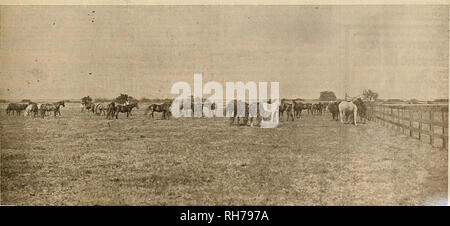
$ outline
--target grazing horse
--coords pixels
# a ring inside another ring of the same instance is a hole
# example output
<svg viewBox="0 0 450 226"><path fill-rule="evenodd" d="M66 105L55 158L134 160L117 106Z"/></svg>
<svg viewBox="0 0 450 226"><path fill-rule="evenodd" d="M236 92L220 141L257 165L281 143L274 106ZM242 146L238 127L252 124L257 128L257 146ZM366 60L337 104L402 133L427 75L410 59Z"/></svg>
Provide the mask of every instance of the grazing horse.
<svg viewBox="0 0 450 226"><path fill-rule="evenodd" d="M87 112L91 112L94 113L95 111L96 104L91 102L86 102L88 103L82 103L81 106L81 112L84 112L82 111L87 110Z"/></svg>
<svg viewBox="0 0 450 226"><path fill-rule="evenodd" d="M37 104L35 103L31 103L26 107L25 112L25 116L29 116L33 115L33 117L37 117L38 115L39 109Z"/></svg>
<svg viewBox="0 0 450 226"><path fill-rule="evenodd" d="M348 121L348 118L351 114L353 117L353 122L356 127L357 125L356 119L357 121L358 108L356 104L352 102L346 101L342 101L338 106L340 115L339 116L342 124L345 116L346 121Z"/></svg>
<svg viewBox="0 0 450 226"><path fill-rule="evenodd" d="M135 107L138 109L139 109L138 103L136 102L130 104L124 105L117 104L115 110L115 115L116 119L118 118L118 114L121 113L126 113L127 117L128 118L131 114L132 109Z"/></svg>
<svg viewBox="0 0 450 226"><path fill-rule="evenodd" d="M319 102L320 103L313 103L312 106L312 114L319 114L321 115L323 111L323 104Z"/></svg>
<svg viewBox="0 0 450 226"><path fill-rule="evenodd" d="M253 120L256 119L256 122L259 126L263 118L266 114L265 113L265 109L264 109L262 104L259 103L261 102L253 102L249 104L248 109L249 107L248 112L249 112L247 121L250 121L250 126L253 127Z"/></svg>
<svg viewBox="0 0 450 226"><path fill-rule="evenodd" d="M306 105L305 103L308 115L311 114L313 114L312 109L312 103L306 103Z"/></svg>
<svg viewBox="0 0 450 226"><path fill-rule="evenodd" d="M161 104L153 104L149 105L144 114L145 115L147 115L151 110L151 117L154 118L154 112L162 112L162 119L166 119L169 120L171 112L170 110L171 104L171 102L165 102ZM180 109L181 111L181 108Z"/></svg>
<svg viewBox="0 0 450 226"><path fill-rule="evenodd" d="M197 103L197 105L196 104L195 102L191 101L190 107L189 104L187 108L182 103L180 106L180 111L187 110L191 110L192 114L192 116L195 116L195 111L194 113L195 106L198 106L201 109L202 115L201 114L202 117L206 115L211 116L215 116L214 112L217 108L216 103L208 100L207 100L202 103ZM208 112L206 114L202 114L204 113L204 109L205 107Z"/></svg>
<svg viewBox="0 0 450 226"><path fill-rule="evenodd" d="M234 124L237 118L237 123L239 126L240 122L240 118L244 118L244 123L247 124L248 120L249 108L249 104L240 100L232 100L227 104L226 111L226 116L231 118L230 119L230 124Z"/></svg>
<svg viewBox="0 0 450 226"><path fill-rule="evenodd" d="M195 103L192 99L189 105L187 107L182 104L180 106L180 111L187 110L191 110L191 114L193 117L198 116L196 117L201 117L197 114L196 116L195 108L197 105L197 108L201 109L201 116L203 116L203 111L204 103L200 102L201 103Z"/></svg>
<svg viewBox="0 0 450 226"><path fill-rule="evenodd" d="M208 112L207 114L209 114L208 116L210 115L215 117L217 115L214 113L217 108L216 103L214 102L212 102L208 100L207 100L203 103L202 109L202 111L204 107L205 108L209 111Z"/></svg>
<svg viewBox="0 0 450 226"><path fill-rule="evenodd" d="M9 116L12 112L12 115L17 114L15 115L20 115L22 111L23 111L27 108L28 104L22 103L11 103L7 105L6 112Z"/></svg>
<svg viewBox="0 0 450 226"><path fill-rule="evenodd" d="M106 115L107 111L107 107L103 104L101 103L99 103L95 105L95 114L98 115Z"/></svg>
<svg viewBox="0 0 450 226"><path fill-rule="evenodd" d="M61 106L65 107L65 105L64 101L58 101L60 102L51 103L47 103L40 105L40 106L39 110L42 118L44 118L47 111L52 111L54 112L54 116L61 115L60 108Z"/></svg>

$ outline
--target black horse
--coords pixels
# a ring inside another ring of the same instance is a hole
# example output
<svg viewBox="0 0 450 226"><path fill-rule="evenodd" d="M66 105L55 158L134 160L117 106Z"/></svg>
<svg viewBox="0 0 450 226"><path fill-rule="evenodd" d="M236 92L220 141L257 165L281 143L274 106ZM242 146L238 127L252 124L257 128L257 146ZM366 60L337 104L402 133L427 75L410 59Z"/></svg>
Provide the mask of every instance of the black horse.
<svg viewBox="0 0 450 226"><path fill-rule="evenodd" d="M170 109L171 105L171 103L169 102L165 102L161 104L153 104L149 105L144 114L145 115L147 115L151 110L151 117L154 118L154 112L162 112L162 119L167 119L168 121L171 113Z"/></svg>

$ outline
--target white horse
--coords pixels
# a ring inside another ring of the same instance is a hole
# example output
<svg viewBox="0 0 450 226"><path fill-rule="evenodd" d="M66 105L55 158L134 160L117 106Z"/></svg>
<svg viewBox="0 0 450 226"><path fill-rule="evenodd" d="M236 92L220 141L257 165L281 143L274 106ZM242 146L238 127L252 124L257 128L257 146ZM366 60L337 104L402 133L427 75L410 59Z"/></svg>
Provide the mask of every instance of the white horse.
<svg viewBox="0 0 450 226"><path fill-rule="evenodd" d="M95 114L100 115L106 115L107 109L107 108L104 104L100 103L98 103L97 105L96 103L94 110L95 108L94 112L95 110Z"/></svg>
<svg viewBox="0 0 450 226"><path fill-rule="evenodd" d="M37 104L33 103L30 104L26 107L24 116L32 116L36 117L38 114L38 108Z"/></svg>
<svg viewBox="0 0 450 226"><path fill-rule="evenodd" d="M353 122L356 127L357 125L357 121L356 123L358 107L352 102L347 101L343 101L339 104L338 109L339 107L340 119L341 123L344 123L343 119L346 118L346 121L348 121L348 115L349 117L352 112L353 114Z"/></svg>
<svg viewBox="0 0 450 226"><path fill-rule="evenodd" d="M262 115L262 119L260 123L260 127L263 128L275 128L278 126L279 122L279 107L277 102L272 104L264 103L262 104L263 108L263 110L261 114ZM268 120L264 120L267 119L268 117Z"/></svg>

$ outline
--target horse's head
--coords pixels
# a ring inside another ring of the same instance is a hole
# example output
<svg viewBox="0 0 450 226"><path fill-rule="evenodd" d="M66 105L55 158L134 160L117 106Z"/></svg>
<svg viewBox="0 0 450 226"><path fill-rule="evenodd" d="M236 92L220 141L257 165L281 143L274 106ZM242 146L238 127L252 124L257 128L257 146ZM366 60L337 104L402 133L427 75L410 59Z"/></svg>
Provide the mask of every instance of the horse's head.
<svg viewBox="0 0 450 226"><path fill-rule="evenodd" d="M54 103L55 106L59 108L61 106L65 107L65 105L64 101L61 101Z"/></svg>
<svg viewBox="0 0 450 226"><path fill-rule="evenodd" d="M358 107L361 106L365 106L365 105L361 98L356 98L356 99L352 101L352 102L358 106Z"/></svg>

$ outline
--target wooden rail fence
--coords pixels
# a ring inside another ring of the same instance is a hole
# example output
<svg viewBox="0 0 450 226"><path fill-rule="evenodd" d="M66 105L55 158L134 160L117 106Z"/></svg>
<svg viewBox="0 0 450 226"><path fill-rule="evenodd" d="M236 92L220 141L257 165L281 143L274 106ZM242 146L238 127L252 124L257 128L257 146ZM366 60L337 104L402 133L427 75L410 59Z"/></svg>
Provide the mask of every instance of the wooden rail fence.
<svg viewBox="0 0 450 226"><path fill-rule="evenodd" d="M412 137L424 141L428 141L433 146L439 146L448 149L448 105L389 105L383 104L385 105L373 105L369 107L369 115L371 119L381 123L383 125L399 131ZM441 145L436 144L438 141Z"/></svg>

